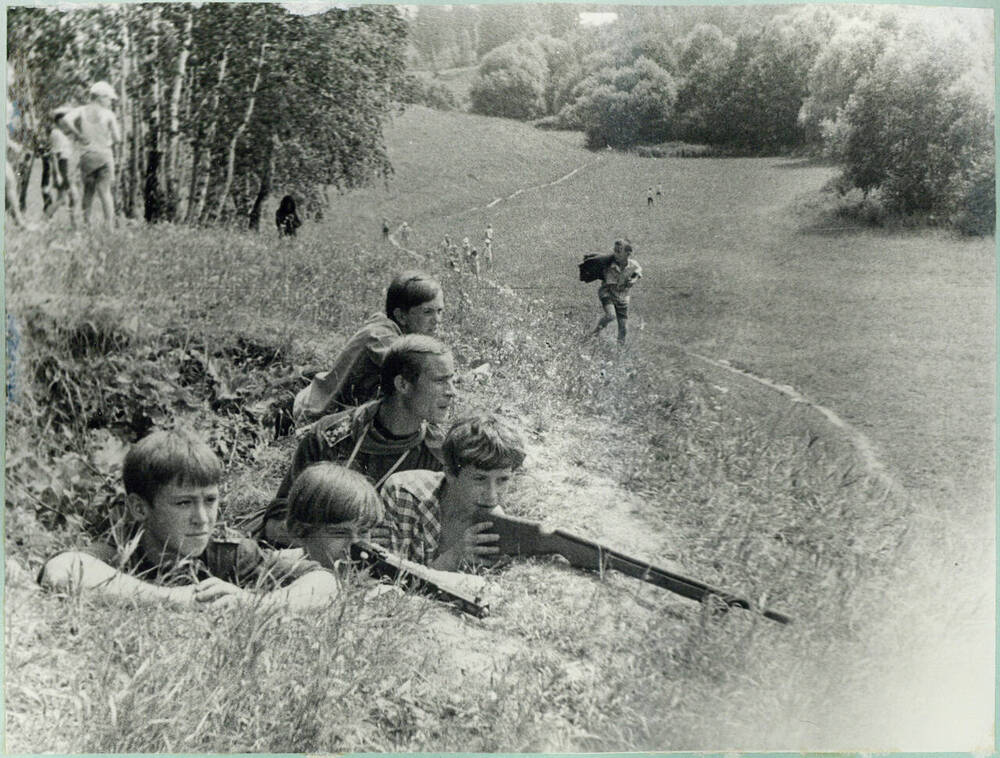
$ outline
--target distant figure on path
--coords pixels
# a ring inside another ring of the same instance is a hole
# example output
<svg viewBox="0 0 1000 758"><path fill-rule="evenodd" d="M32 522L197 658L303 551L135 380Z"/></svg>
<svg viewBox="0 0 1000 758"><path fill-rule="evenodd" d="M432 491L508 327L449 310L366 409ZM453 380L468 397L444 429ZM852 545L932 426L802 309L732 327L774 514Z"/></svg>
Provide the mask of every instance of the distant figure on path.
<svg viewBox="0 0 1000 758"><path fill-rule="evenodd" d="M384 218L382 220L382 237L383 241L389 241L390 228L389 224L388 219Z"/></svg>
<svg viewBox="0 0 1000 758"><path fill-rule="evenodd" d="M479 252L474 246L470 251L469 256L469 263L470 269L478 279L480 276L480 269Z"/></svg>
<svg viewBox="0 0 1000 758"><path fill-rule="evenodd" d="M115 221L112 188L114 177L114 146L121 141L121 131L116 117L111 109L112 101L118 98L112 86L105 81L99 81L90 88L91 102L74 110L65 119L71 134L81 142L79 161L83 183L83 198L82 202L84 222L89 223L90 211L95 193L100 200L106 224L113 229Z"/></svg>
<svg viewBox="0 0 1000 758"><path fill-rule="evenodd" d="M631 288L642 275L641 265L631 257L632 249L631 243L627 240L616 240L614 247L614 258L605 269L598 292L599 299L604 312L592 334L597 335L613 320L618 319L618 342L623 345L626 341L628 310Z"/></svg>
<svg viewBox="0 0 1000 758"><path fill-rule="evenodd" d="M650 186L647 193L647 207L653 206L654 202L654 191L652 186Z"/></svg>
<svg viewBox="0 0 1000 758"><path fill-rule="evenodd" d="M492 270L493 256L493 250L492 248L494 232L491 224L488 223L484 234L484 256L487 266Z"/></svg>
<svg viewBox="0 0 1000 758"><path fill-rule="evenodd" d="M71 127L65 127L65 118L71 115L74 108L68 105L64 105L52 110L53 126L50 133L51 157L49 183L43 181L44 213L47 218L52 218L68 195L71 225L76 228L76 212L80 205L80 198L76 183L76 172L78 168L77 150L70 136Z"/></svg>
<svg viewBox="0 0 1000 758"><path fill-rule="evenodd" d="M401 241L404 245L408 243L410 230L410 229L406 221L403 221L399 228L399 233Z"/></svg>
<svg viewBox="0 0 1000 758"><path fill-rule="evenodd" d="M331 370L316 374L309 385L295 396L292 414L297 423L304 423L347 407L360 405L376 397L379 389L381 369L389 348L404 334L434 335L440 323L444 307L443 293L439 282L420 271L409 270L394 277L387 290L384 312L375 314L348 340L335 359Z"/></svg>
<svg viewBox="0 0 1000 758"><path fill-rule="evenodd" d="M296 236L297 229L303 224L297 214L294 198L290 195L285 195L282 199L276 212L275 220L279 235L286 236Z"/></svg>

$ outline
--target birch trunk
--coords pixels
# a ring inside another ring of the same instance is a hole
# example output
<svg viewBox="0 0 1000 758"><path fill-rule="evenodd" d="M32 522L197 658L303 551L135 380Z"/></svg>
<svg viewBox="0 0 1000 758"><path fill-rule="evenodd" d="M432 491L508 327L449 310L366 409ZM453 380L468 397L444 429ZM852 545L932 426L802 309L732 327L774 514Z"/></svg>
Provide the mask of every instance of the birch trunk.
<svg viewBox="0 0 1000 758"><path fill-rule="evenodd" d="M211 169L209 161L218 124L219 110L222 89L226 76L228 56L228 45L223 51L219 65L219 69L217 81L213 91L213 99L211 111L211 121L201 141L196 148L198 159L193 163L191 184L192 188L192 195L189 208L187 222L202 224L206 222L205 215Z"/></svg>
<svg viewBox="0 0 1000 758"><path fill-rule="evenodd" d="M266 29L261 40L259 56L257 60L255 77L251 86L246 110L243 118L229 142L227 154L226 171L222 186L218 195L214 219L219 220L222 216L226 200L231 190L234 170L236 145L250 123L255 105L257 91L261 81L267 46L267 34Z"/></svg>
<svg viewBox="0 0 1000 758"><path fill-rule="evenodd" d="M180 106L188 60L191 54L193 25L194 19L193 9L189 8L184 30L183 42L177 60L169 107L169 127L164 176L166 193L167 218L172 221L176 219L179 199L178 195L179 179L178 175L180 130Z"/></svg>

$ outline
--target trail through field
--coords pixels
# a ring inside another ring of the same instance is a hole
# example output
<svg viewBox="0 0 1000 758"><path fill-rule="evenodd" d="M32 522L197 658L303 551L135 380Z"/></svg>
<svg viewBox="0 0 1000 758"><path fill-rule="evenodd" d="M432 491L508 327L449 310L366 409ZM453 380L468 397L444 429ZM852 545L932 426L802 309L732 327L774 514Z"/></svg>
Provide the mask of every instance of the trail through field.
<svg viewBox="0 0 1000 758"><path fill-rule="evenodd" d="M832 169L784 159L650 160L619 156L597 171L575 176L544 193L521 194L494 208L500 244L529 254L498 255L500 279L549 282L553 271L570 278L582 253L607 248L615 237L630 236L646 274L634 291L632 322L647 326L633 338L635 349L658 350L678 346L788 387L789 403L804 395L852 429L865 457L883 464L906 489L916 505L907 554L900 557L900 583L859 643L858 665L871 669L844 676L854 688L823 714L788 713L788 718L810 720L810 747L873 749L969 749L991 745L993 710L994 543L993 460L995 305L993 241L960 241L932 231L891 233L853 229L840 233L803 227L801 204L834 175ZM545 286L545 298L583 328L597 315L596 299L588 286ZM651 208L645 207L645 188L663 181L666 194ZM817 661L816 677L833 662Z"/></svg>

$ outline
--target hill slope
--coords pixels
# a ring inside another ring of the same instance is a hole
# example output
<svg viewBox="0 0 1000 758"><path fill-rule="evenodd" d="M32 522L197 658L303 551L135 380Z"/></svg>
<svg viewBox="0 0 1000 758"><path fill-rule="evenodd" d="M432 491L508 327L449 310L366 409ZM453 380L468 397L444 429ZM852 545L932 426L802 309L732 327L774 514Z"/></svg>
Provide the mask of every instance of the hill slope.
<svg viewBox="0 0 1000 758"><path fill-rule="evenodd" d="M305 361L324 361L377 301L391 270L416 263L442 276L450 309L444 336L456 351L463 378L461 407L499 409L518 420L531 438L531 455L510 510L570 528L777 606L797 617L787 630L745 612L722 615L613 574L599 580L544 561L521 562L489 576L495 616L474 622L412 598L377 601L349 591L325 623L123 611L74 597L69 604L33 591L29 577L8 585L8 745L15 750L213 751L464 750L468 751L880 747L911 738L913 724L868 696L891 685L890 700L909 684L896 675L911 658L885 654L913 647L923 631L891 624L940 600L940 592L909 592L912 565L896 552L908 504L869 477L843 440L786 403L690 364L678 345L734 361L801 389L865 428L917 488L919 460L936 459L942 470L988 478L988 407L979 399L992 325L982 320L991 269L972 245L934 236L820 235L788 217L803 211L795 198L817 192L830 171L772 160L650 161L582 150L575 135L542 133L520 124L416 108L386 130L396 174L388 185L335 198L331 214L291 243L221 231L139 228L76 238L51 230L8 237L8 305L22 327L22 400L9 411L8 476L22 477L55 444L52 388L73 387L88 402L98 388L153 414L182 407L159 375L179 360L191 418L224 443L233 474L227 488L231 514L266 501L289 454L289 441L271 444L261 422L226 413L220 387L237 388L248 411ZM594 288L575 281L574 261L623 234L631 235L647 274L636 290L630 349L580 339L597 314ZM45 516L26 496L51 497L44 488L22 487L8 497L8 554L31 570L69 531L40 534L31 521ZM443 233L477 239L488 220L497 231L495 280L514 291L449 270L434 248ZM934 498L917 492L920 538L946 534L958 552L989 507L973 499L952 526L927 519ZM940 374L957 388L940 405L957 422L929 444L919 433ZM378 240L381 216L411 223L413 256ZM975 718L948 746L967 747L980 735L981 699L974 696ZM106 431L82 425L76 447L110 449ZM861 684L871 734L857 729L859 709L828 704L848 701ZM945 362L922 346L929 333L938 344L969 345ZM67 367L59 383L35 385L29 380L42 365ZM896 372L908 376L914 402L893 403ZM644 187L663 181L665 202L647 210ZM79 336L109 330L81 360ZM944 292L927 315L915 304L934 289ZM925 702L918 711L929 733L941 728ZM982 605L970 594L957 600L981 619ZM325 660L322 691L304 687ZM181 702L159 697L173 687L190 694ZM51 307L32 303L37 292L55 293ZM180 661L204 661L190 681ZM947 451L951 442L974 455L961 461ZM74 470L69 452L51 470ZM190 704L212 703L206 719ZM952 619L953 603L934 622ZM465 374L487 361L490 372Z"/></svg>

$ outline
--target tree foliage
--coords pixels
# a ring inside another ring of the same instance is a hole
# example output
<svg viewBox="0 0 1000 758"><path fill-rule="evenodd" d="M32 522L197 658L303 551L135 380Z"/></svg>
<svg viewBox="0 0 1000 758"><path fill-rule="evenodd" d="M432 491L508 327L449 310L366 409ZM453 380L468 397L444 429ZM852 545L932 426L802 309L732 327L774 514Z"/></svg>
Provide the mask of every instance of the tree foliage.
<svg viewBox="0 0 1000 758"><path fill-rule="evenodd" d="M669 136L672 108L676 98L676 85L674 79L656 63L646 58L640 58L631 66L624 68L607 68L585 79L577 88L583 93L574 106L577 116L584 127L588 145L592 147L625 147L640 143L658 142Z"/></svg>
<svg viewBox="0 0 1000 758"><path fill-rule="evenodd" d="M888 46L869 74L861 78L844 108L846 180L867 193L878 188L888 210L900 213L942 213L961 219L992 200L993 142L992 73L971 66L969 42L960 35L945 36L923 26L911 26Z"/></svg>
<svg viewBox="0 0 1000 758"><path fill-rule="evenodd" d="M482 114L517 119L531 119L543 115L546 110L545 96L548 83L548 62L544 48L533 40L519 39L492 50L482 61L471 89L470 96L473 111Z"/></svg>
<svg viewBox="0 0 1000 758"><path fill-rule="evenodd" d="M118 174L119 204L128 216L202 224L237 218L256 224L262 203L275 187L308 201L318 201L327 187L349 188L391 172L382 142L381 125L391 108L403 75L402 48L406 31L402 18L389 6L365 6L306 17L293 15L274 4L210 3L101 6L67 10L15 6L8 12L8 51L26 76L16 96L25 115L22 125L34 154L45 154L50 110L60 102L85 102L88 83L104 78L121 94L115 106L124 134Z"/></svg>

